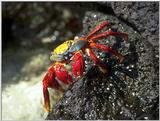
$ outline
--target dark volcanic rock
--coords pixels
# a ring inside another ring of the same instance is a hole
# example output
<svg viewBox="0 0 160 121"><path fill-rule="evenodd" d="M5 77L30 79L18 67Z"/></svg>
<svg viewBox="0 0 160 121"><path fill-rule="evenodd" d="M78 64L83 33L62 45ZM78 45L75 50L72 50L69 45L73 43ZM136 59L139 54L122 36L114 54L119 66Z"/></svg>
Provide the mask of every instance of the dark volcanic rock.
<svg viewBox="0 0 160 121"><path fill-rule="evenodd" d="M140 34L133 28L124 22L111 15L107 15L95 12L87 12L83 21L84 25L84 29L82 33L86 35L93 28L101 21L108 20L113 26L113 30L127 33L129 35L129 39L127 42L117 37L110 37L100 40L98 42L108 45L122 53L126 58L124 62L120 64L118 63L116 58L112 56L108 53L105 53L95 49L94 52L107 64L109 72L108 74L102 74L96 66L92 65L92 61L86 57L89 64L85 76L80 79L72 85L69 88L64 94L62 98L53 109L53 111L48 115L46 119L50 119L54 120L61 119L65 120L68 119L93 119L114 119L118 120L119 119L123 120L128 119L158 119L158 106L159 99L158 88L158 74L158 55L156 55L155 50L153 45L149 43L144 36Z"/></svg>
<svg viewBox="0 0 160 121"><path fill-rule="evenodd" d="M114 12L116 15L117 16L122 19L126 22L136 30L139 31L142 36L153 45L157 47L156 49L158 50L158 44L157 44L159 40L159 6L159 2L113 2L112 4L112 8Z"/></svg>

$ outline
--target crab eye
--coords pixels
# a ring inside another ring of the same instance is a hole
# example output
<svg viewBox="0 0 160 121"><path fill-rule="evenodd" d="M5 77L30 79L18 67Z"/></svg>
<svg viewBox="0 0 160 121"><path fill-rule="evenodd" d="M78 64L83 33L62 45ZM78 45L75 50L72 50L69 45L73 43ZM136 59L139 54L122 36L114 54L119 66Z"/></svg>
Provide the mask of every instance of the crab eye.
<svg viewBox="0 0 160 121"><path fill-rule="evenodd" d="M63 56L59 54L55 55L54 54L50 56L50 60L53 61L58 61L59 62L64 60Z"/></svg>
<svg viewBox="0 0 160 121"><path fill-rule="evenodd" d="M80 37L76 36L75 35L74 40L79 40L79 38Z"/></svg>
<svg viewBox="0 0 160 121"><path fill-rule="evenodd" d="M51 61L55 61L56 60L56 56L55 55L51 55L50 58Z"/></svg>
<svg viewBox="0 0 160 121"><path fill-rule="evenodd" d="M51 54L52 55L55 53L52 51Z"/></svg>

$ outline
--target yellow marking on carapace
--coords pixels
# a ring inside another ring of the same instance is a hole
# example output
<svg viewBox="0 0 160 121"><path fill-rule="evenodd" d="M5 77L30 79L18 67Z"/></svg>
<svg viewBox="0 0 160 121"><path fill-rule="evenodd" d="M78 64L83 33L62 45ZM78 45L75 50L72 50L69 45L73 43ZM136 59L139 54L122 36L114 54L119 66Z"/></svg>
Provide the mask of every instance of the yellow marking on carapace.
<svg viewBox="0 0 160 121"><path fill-rule="evenodd" d="M74 40L69 40L65 42L60 45L56 48L55 48L53 52L55 53L53 54L62 54L67 51L72 43L74 43Z"/></svg>

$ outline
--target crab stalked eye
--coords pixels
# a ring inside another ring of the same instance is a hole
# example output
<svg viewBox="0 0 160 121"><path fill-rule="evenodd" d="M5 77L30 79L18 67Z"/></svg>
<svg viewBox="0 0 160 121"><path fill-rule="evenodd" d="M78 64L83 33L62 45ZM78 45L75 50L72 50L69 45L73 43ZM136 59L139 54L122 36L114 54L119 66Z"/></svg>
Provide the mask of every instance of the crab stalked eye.
<svg viewBox="0 0 160 121"><path fill-rule="evenodd" d="M52 55L55 53L52 51L51 54Z"/></svg>
<svg viewBox="0 0 160 121"><path fill-rule="evenodd" d="M64 60L64 59L63 55L59 54L54 54L50 56L50 60L52 61L56 61L60 62Z"/></svg>
<svg viewBox="0 0 160 121"><path fill-rule="evenodd" d="M75 35L74 40L79 40L79 38L80 37L76 36Z"/></svg>

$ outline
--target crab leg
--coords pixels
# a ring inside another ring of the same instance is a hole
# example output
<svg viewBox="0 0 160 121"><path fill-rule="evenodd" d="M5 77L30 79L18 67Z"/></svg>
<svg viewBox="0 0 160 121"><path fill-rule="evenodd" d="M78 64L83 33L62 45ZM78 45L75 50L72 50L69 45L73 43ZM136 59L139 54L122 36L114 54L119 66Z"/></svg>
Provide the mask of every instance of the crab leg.
<svg viewBox="0 0 160 121"><path fill-rule="evenodd" d="M106 21L102 23L92 30L89 34L86 39L88 39L92 37L93 35L94 34L101 29L106 26L109 25L110 28L112 26L109 24L110 23Z"/></svg>
<svg viewBox="0 0 160 121"><path fill-rule="evenodd" d="M49 112L50 110L50 102L48 88L52 88L62 92L64 92L64 91L61 87L59 83L58 83L56 79L55 81L55 72L54 74L55 71L53 66L51 66L45 76L43 80L43 88L44 102L44 108L47 109L45 110Z"/></svg>
<svg viewBox="0 0 160 121"><path fill-rule="evenodd" d="M107 46L101 44L95 43L91 43L90 45L91 47L95 47L102 50L106 52L110 52L114 55L118 57L120 61L120 63L123 62L124 58L123 55L122 55L115 50L114 50Z"/></svg>
<svg viewBox="0 0 160 121"><path fill-rule="evenodd" d="M72 62L71 63L72 69L72 73L74 76L75 77L82 76L84 71L85 66L84 61L84 59L82 53L80 51L76 51L78 52L74 53L73 57L71 58Z"/></svg>
<svg viewBox="0 0 160 121"><path fill-rule="evenodd" d="M103 64L99 58L97 58L97 57L91 49L87 48L86 47L85 51L89 57L91 57L96 65L98 65L99 69L104 73L106 73L107 72L106 65Z"/></svg>
<svg viewBox="0 0 160 121"><path fill-rule="evenodd" d="M123 38L127 41L128 39L128 35L124 33L118 32L108 31L106 31L102 33L92 37L90 39L94 41L94 40L101 39L105 37L112 36L110 35L115 36L119 36Z"/></svg>

